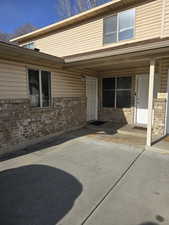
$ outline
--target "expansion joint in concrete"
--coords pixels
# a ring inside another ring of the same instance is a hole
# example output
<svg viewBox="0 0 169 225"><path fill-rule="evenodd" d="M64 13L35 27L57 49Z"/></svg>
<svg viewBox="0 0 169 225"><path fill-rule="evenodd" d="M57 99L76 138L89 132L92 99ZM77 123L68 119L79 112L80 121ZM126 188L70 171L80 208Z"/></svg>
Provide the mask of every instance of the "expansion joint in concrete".
<svg viewBox="0 0 169 225"><path fill-rule="evenodd" d="M129 171L134 165L136 162L146 150L144 148L143 151L140 152L130 164L122 174L117 180L108 190L102 198L91 211L87 216L82 222L80 225L85 225L87 222L92 216L96 211L104 202L113 191L120 182L122 179L126 177Z"/></svg>

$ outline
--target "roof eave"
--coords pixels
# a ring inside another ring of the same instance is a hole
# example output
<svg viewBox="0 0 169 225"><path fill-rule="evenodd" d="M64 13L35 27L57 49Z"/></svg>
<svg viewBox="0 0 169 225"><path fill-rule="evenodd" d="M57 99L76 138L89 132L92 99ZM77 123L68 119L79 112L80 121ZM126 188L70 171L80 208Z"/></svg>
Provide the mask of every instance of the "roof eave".
<svg viewBox="0 0 169 225"><path fill-rule="evenodd" d="M89 10L76 15L59 22L55 23L37 30L27 34L14 38L9 41L14 42L21 42L29 40L34 38L40 35L47 34L45 33L51 32L58 29L66 27L93 17L97 15L102 14L112 9L116 9L116 8L130 3L134 3L138 1L139 0L128 0L127 2L124 0L113 0L110 2L106 3L102 5ZM146 1L148 0L143 0ZM150 0L152 1L154 0Z"/></svg>
<svg viewBox="0 0 169 225"><path fill-rule="evenodd" d="M46 65L58 68L62 67L64 63L64 59L54 56L39 52L29 49L25 49L25 48L2 42L0 40L0 58L6 60L27 63L29 63L37 65L44 64L44 66Z"/></svg>
<svg viewBox="0 0 169 225"><path fill-rule="evenodd" d="M64 57L65 62L65 66L63 67L73 67L80 66L88 62L96 62L99 60L103 60L114 57L119 58L127 55L130 56L135 55L143 57L147 54L148 58L154 57L155 58L159 58L159 54L161 54L165 53L165 55L160 55L160 57L166 57L166 53L169 58L169 37L165 39L152 40L152 43L149 39L148 41L135 43L135 47L130 44L129 44L125 46L122 45L120 49L112 48L112 47L108 49L103 50L99 50L86 53L69 56Z"/></svg>

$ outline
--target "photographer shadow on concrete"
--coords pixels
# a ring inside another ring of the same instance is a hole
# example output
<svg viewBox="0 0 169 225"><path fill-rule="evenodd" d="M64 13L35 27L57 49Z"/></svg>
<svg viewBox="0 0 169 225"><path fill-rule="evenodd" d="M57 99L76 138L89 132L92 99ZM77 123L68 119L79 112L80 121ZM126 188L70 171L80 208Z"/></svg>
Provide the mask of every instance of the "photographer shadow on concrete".
<svg viewBox="0 0 169 225"><path fill-rule="evenodd" d="M75 177L68 173L59 169L44 165L29 165L31 166L26 166L7 170L0 172L0 224L7 225L21 225L25 224L48 225L54 225L58 223L72 208L76 200L82 192L82 185Z"/></svg>

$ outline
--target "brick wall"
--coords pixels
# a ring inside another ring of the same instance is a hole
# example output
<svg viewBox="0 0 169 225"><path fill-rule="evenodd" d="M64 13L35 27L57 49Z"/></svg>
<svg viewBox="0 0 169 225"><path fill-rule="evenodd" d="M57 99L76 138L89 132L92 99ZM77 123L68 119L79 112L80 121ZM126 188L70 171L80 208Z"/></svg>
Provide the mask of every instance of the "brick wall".
<svg viewBox="0 0 169 225"><path fill-rule="evenodd" d="M163 136L165 133L166 114L166 99L154 99L154 116L153 129L153 133L154 135Z"/></svg>
<svg viewBox="0 0 169 225"><path fill-rule="evenodd" d="M34 140L52 134L58 135L67 131L79 128L85 125L86 121L86 99L78 97L70 97L66 98L62 97L53 98L53 102L52 107L48 108L32 108L28 99L23 99L7 100L9 99L0 100L0 154L3 154L7 152L11 152L15 150L19 145L25 143L30 144Z"/></svg>
<svg viewBox="0 0 169 225"><path fill-rule="evenodd" d="M127 124L133 124L134 114L134 109L133 107L129 108L122 109L106 108L102 107L100 112L99 113L99 119L105 121L103 120L108 121L113 121L114 123Z"/></svg>

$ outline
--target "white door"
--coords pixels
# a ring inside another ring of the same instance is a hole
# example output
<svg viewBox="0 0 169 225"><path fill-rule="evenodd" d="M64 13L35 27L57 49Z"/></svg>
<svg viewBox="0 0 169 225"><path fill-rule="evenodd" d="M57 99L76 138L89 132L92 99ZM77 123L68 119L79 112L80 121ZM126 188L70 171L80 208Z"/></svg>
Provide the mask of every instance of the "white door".
<svg viewBox="0 0 169 225"><path fill-rule="evenodd" d="M146 126L148 121L148 103L149 85L149 76L147 75L141 75L137 76L137 88L136 105L136 124L139 125Z"/></svg>
<svg viewBox="0 0 169 225"><path fill-rule="evenodd" d="M96 120L97 120L97 113L98 97L98 82L97 78L91 77L86 77L86 88L87 104L87 121Z"/></svg>

